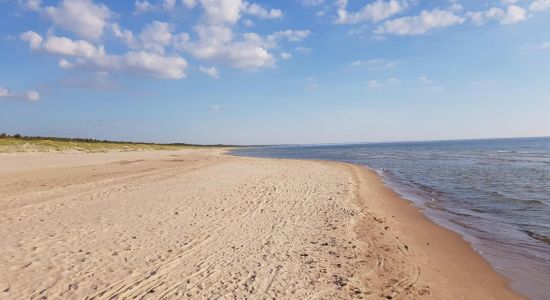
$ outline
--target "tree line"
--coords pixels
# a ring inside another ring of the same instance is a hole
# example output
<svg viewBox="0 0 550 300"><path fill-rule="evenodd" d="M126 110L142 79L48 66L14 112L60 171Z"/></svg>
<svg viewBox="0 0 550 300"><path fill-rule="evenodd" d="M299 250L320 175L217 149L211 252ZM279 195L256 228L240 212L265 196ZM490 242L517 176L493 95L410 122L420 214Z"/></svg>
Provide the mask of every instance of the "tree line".
<svg viewBox="0 0 550 300"><path fill-rule="evenodd" d="M47 140L56 141L75 142L98 143L126 144L154 145L179 146L195 146L218 147L222 146L229 147L237 147L239 146L216 144L218 145L203 145L180 143L161 143L139 142L117 141L103 140L88 138L75 138L53 137L30 136L26 136L19 134L14 134L12 135L4 133L0 133L0 139L5 138L9 138L26 140L30 141L37 140Z"/></svg>

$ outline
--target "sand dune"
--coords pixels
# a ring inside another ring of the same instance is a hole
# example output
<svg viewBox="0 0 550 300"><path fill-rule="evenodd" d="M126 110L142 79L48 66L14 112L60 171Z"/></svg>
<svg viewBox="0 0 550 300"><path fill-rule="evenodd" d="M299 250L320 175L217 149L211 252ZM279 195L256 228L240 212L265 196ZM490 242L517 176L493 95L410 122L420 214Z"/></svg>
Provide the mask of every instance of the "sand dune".
<svg viewBox="0 0 550 300"><path fill-rule="evenodd" d="M506 288L506 281L498 275L459 237L431 223L381 184L375 175L350 165L326 162L241 158L224 155L219 149L166 152L79 154L6 154L0 156L0 234L3 238L0 253L0 299L178 299L182 298L281 299L419 298L424 299L512 299L519 297Z"/></svg>

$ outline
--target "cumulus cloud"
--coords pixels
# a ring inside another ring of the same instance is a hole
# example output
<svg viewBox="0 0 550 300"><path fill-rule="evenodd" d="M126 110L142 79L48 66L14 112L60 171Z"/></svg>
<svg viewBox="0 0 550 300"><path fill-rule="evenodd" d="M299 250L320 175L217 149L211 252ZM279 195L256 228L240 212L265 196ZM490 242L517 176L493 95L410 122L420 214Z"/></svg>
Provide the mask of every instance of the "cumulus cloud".
<svg viewBox="0 0 550 300"><path fill-rule="evenodd" d="M505 9L494 7L484 11L467 12L465 16L477 25L482 25L489 21L493 20L498 21L502 24L511 24L520 22L526 20L527 16L525 9L522 8L516 5L510 5Z"/></svg>
<svg viewBox="0 0 550 300"><path fill-rule="evenodd" d="M135 8L135 14L139 14L148 12L157 11L170 11L174 9L175 9L177 3L176 0L163 0L157 3L152 3L147 0L138 0L134 2Z"/></svg>
<svg viewBox="0 0 550 300"><path fill-rule="evenodd" d="M529 9L532 11L542 11L550 9L550 0L535 0L530 4Z"/></svg>
<svg viewBox="0 0 550 300"><path fill-rule="evenodd" d="M279 9L269 9L259 4L240 0L198 0L203 11L203 22L210 24L234 24L245 14L262 19L275 19L283 17L283 12ZM193 7L196 3L193 0Z"/></svg>
<svg viewBox="0 0 550 300"><path fill-rule="evenodd" d="M347 0L338 0L339 6L337 13L338 15L335 23L345 24L349 24L365 22L369 21L376 22L386 19L405 10L408 6L408 1L388 0L390 1L378 0L366 5L358 11L352 12L347 11Z"/></svg>
<svg viewBox="0 0 550 300"><path fill-rule="evenodd" d="M154 22L147 24L140 34L140 38L142 45L144 49L159 53L164 53L164 47L172 43L172 39L173 37L171 32L172 30L170 25L166 22L154 21Z"/></svg>
<svg viewBox="0 0 550 300"><path fill-rule="evenodd" d="M199 66L199 71L213 78L219 79L220 77L220 75L218 69L215 67L209 67Z"/></svg>
<svg viewBox="0 0 550 300"><path fill-rule="evenodd" d="M144 76L166 79L177 79L185 77L185 71L188 65L184 58L177 56L166 56L157 53L144 51L131 51L121 55L107 54L103 46L97 47L87 41L81 40L73 40L66 37L48 36L45 40L35 32L29 31L21 35L22 39L28 41L31 49L37 51L41 51L62 57L59 62L60 67L67 69L76 68L91 69L97 71L121 71Z"/></svg>
<svg viewBox="0 0 550 300"><path fill-rule="evenodd" d="M31 31L29 31L22 34L21 34L20 38L24 41L25 41L29 42L29 45L30 49L34 50L39 48L41 46L43 39L40 35L35 32Z"/></svg>
<svg viewBox="0 0 550 300"><path fill-rule="evenodd" d="M136 38L133 33L132 31L120 27L119 23L115 23L110 26L110 29L112 33L115 37L119 39L126 45L130 47L134 47L136 44Z"/></svg>
<svg viewBox="0 0 550 300"><path fill-rule="evenodd" d="M490 8L490 9L483 11L468 12L466 15L469 18L477 25L482 25L488 21L491 20L502 20L506 14L506 13L503 9L495 7Z"/></svg>
<svg viewBox="0 0 550 300"><path fill-rule="evenodd" d="M505 15L500 22L503 24L511 24L520 22L526 20L527 17L525 9L516 5L511 5L507 7L507 10Z"/></svg>
<svg viewBox="0 0 550 300"><path fill-rule="evenodd" d="M18 92L10 90L1 86L0 87L0 100L3 99L17 100L24 101L34 102L39 100L40 99L40 95L37 91L31 90L24 91L22 92Z"/></svg>
<svg viewBox="0 0 550 300"><path fill-rule="evenodd" d="M204 22L211 24L225 24L223 23L233 24L237 22L240 18L245 7L245 3L241 0L199 0L201 4L202 8L204 12Z"/></svg>
<svg viewBox="0 0 550 300"><path fill-rule="evenodd" d="M79 38L63 35L57 36L50 30L48 35L43 36L33 31L24 32L19 38L28 42L31 50L59 56L59 67L66 69L78 68L106 72L125 72L158 78L175 79L185 77L187 61L177 53L185 52L197 59L215 62L243 69L256 69L275 66L277 59L288 59L290 54L281 48L282 44L300 42L309 36L310 32L306 30L284 30L265 35L261 35L253 32L238 32L238 22L245 16L261 19L273 19L282 18L284 14L282 10L243 0L138 0L134 2L136 14L152 11L168 11L183 6L189 9L194 9L200 13L189 33L185 32L176 33L172 24L161 21L153 21L145 25L139 33L124 28L114 21L115 16L105 4L96 3L92 0L62 0L56 5L41 7L40 0L18 0L23 6L38 10L56 25L75 34ZM129 49L116 53L108 53L102 43L105 32L117 39ZM215 67L198 67L202 72L207 70L209 75L219 76Z"/></svg>
<svg viewBox="0 0 550 300"><path fill-rule="evenodd" d="M152 21L144 26L143 30L136 36L132 31L121 28L118 24L114 24L111 26L111 30L114 36L120 40L128 47L135 50L145 50L161 54L165 53L166 48L182 49L184 45L188 42L190 38L189 34L184 32L178 33L173 33L173 26L169 23L158 21Z"/></svg>
<svg viewBox="0 0 550 300"><path fill-rule="evenodd" d="M60 2L58 6L49 6L44 8L44 13L52 20L54 24L66 30L73 32L82 38L96 40L102 37L104 30L107 26L109 21L113 14L105 4L97 4L90 0L64 0Z"/></svg>
<svg viewBox="0 0 550 300"><path fill-rule="evenodd" d="M375 34L417 35L426 33L432 30L464 23L466 18L456 14L454 13L456 12L436 9L430 11L424 10L419 15L404 17L392 20L386 21L375 30Z"/></svg>
<svg viewBox="0 0 550 300"><path fill-rule="evenodd" d="M183 45L183 49L198 59L216 60L234 67L245 69L254 69L273 66L275 62L273 55L269 53L265 39L255 33L251 33L235 36L231 28L223 26L198 26L195 28L198 38Z"/></svg>
<svg viewBox="0 0 550 300"><path fill-rule="evenodd" d="M282 18L283 16L283 12L279 9L267 9L260 5L255 3L249 3L245 2L245 5L244 10L246 14L254 16L263 19L273 19Z"/></svg>
<svg viewBox="0 0 550 300"><path fill-rule="evenodd" d="M268 10L260 6L237 0L222 1L218 0L201 0L200 4L203 9L202 21L194 27L194 37L185 41L178 48L189 53L194 57L198 59L210 60L223 63L233 67L244 69L255 69L275 66L276 58L272 51L277 48L279 41L299 42L306 38L311 33L306 30L290 30L280 31L264 36L252 32L242 33L235 33L232 26L241 18L242 14L252 14L258 17L266 18L279 16L279 13Z"/></svg>

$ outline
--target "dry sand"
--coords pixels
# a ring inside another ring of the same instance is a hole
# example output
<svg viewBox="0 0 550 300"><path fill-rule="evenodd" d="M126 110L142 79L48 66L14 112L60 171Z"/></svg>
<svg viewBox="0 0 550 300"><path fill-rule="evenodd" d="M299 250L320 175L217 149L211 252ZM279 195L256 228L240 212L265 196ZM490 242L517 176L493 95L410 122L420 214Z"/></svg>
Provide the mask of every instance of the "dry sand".
<svg viewBox="0 0 550 300"><path fill-rule="evenodd" d="M220 150L210 149L172 152L142 152L87 154L0 154L0 235L2 239L0 254L0 299L178 299L182 298L281 299L391 298L414 299L520 299L508 289L506 280L500 276L457 235L435 225L420 214L415 208L384 186L375 174L359 167L340 163L230 157Z"/></svg>

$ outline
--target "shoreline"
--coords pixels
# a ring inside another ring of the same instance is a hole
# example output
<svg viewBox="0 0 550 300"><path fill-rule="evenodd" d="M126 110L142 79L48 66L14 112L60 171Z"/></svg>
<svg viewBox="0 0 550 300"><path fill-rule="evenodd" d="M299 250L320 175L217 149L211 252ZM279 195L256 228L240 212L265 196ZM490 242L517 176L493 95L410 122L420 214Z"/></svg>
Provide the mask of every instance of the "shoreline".
<svg viewBox="0 0 550 300"><path fill-rule="evenodd" d="M403 240L395 239L402 253L410 252L413 256L421 257L423 271L416 270L413 281L424 282L427 288L429 282L438 282L436 289L425 289L420 293L435 294L435 299L529 299L511 287L512 280L494 269L488 260L475 251L472 244L465 239L461 234L436 222L429 217L412 201L405 198L385 182L384 177L368 166L334 160L271 158L260 158L263 159L296 160L312 161L324 164L332 164L341 165L349 169L353 173L358 192L356 196L357 205L368 210L369 208L365 201L376 205L376 215L384 215L384 221L372 215L377 223L382 224L388 223L399 232L398 236L405 236ZM448 284L448 280L459 282L459 286L450 286L440 287ZM383 201L367 191L370 191L375 191L374 195L382 195ZM227 151L225 155L240 157L254 157L234 155ZM373 226L373 222L367 222L367 228ZM410 244L414 244L417 249L413 250ZM402 289L411 288L410 284ZM460 259L459 264L453 259ZM402 244L405 239L408 244ZM441 276L447 277L441 281ZM385 230L389 226L383 226Z"/></svg>
<svg viewBox="0 0 550 300"><path fill-rule="evenodd" d="M4 236L4 245L0 252L0 295L7 299L36 297L61 298L81 298L95 295L96 299L142 297L147 299L188 297L195 298L232 295L238 298L284 298L299 299L315 297L336 299L365 298L464 299L524 299L508 288L506 279L498 274L458 235L432 222L407 201L385 186L378 175L364 167L339 162L242 157L225 154L223 148L164 152L47 154L0 156L0 235Z"/></svg>
<svg viewBox="0 0 550 300"><path fill-rule="evenodd" d="M396 241L415 259L419 269L415 279L417 284L424 285L430 285L430 294L437 299L452 299L456 298L477 299L527 299L510 287L511 280L494 270L490 263L472 248L471 244L458 233L438 224L427 216L411 201L404 198L391 188L385 184L383 177L370 168L360 165L343 163L354 172L358 185L360 205L366 206L366 201L375 207L375 214L383 216L383 224L387 224L388 230L398 236Z"/></svg>

